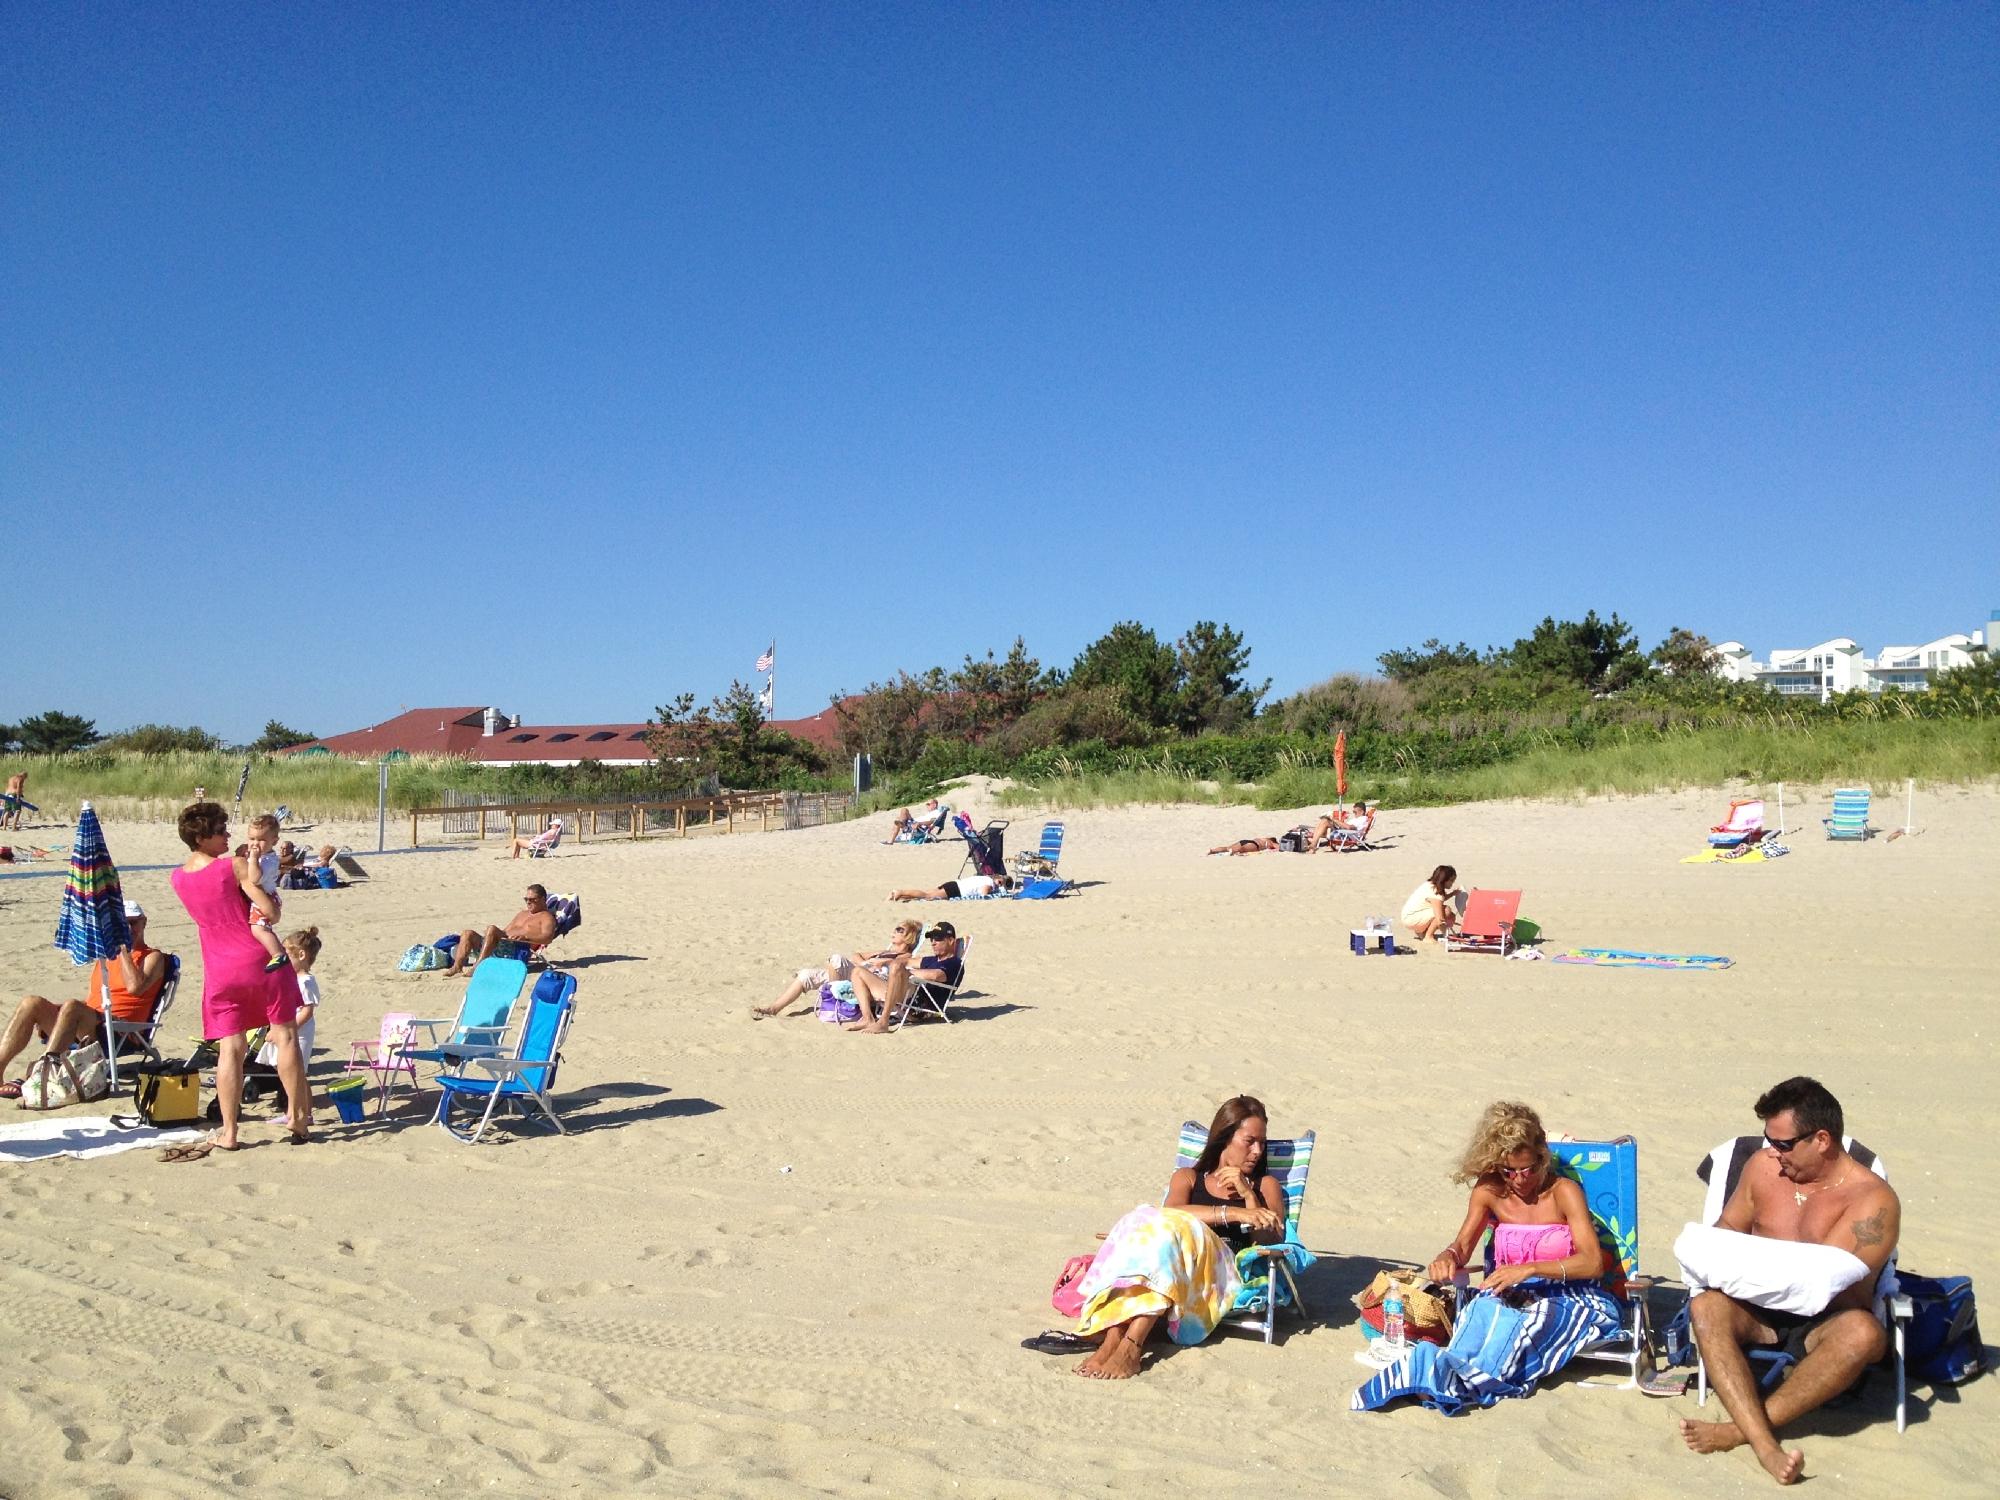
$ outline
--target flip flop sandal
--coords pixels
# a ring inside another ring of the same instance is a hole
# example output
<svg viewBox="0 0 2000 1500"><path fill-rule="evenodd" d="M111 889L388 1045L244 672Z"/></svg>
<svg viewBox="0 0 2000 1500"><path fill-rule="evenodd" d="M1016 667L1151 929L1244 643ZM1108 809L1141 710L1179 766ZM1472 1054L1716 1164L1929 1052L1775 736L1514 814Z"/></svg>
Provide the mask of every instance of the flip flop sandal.
<svg viewBox="0 0 2000 1500"><path fill-rule="evenodd" d="M1693 1378L1691 1372L1668 1368L1647 1371L1638 1377L1637 1384L1642 1393L1648 1396L1664 1398L1677 1397L1685 1393Z"/></svg>
<svg viewBox="0 0 2000 1500"><path fill-rule="evenodd" d="M1057 1330L1048 1330L1021 1342L1022 1348L1054 1356L1081 1354L1097 1347L1097 1340Z"/></svg>
<svg viewBox="0 0 2000 1500"><path fill-rule="evenodd" d="M16 1082L0 1082L0 1099L19 1099L22 1095L23 1090L21 1084Z"/></svg>
<svg viewBox="0 0 2000 1500"><path fill-rule="evenodd" d="M201 1141L179 1144L165 1148L160 1154L159 1160L166 1163L180 1164L203 1160L216 1149L213 1141Z"/></svg>

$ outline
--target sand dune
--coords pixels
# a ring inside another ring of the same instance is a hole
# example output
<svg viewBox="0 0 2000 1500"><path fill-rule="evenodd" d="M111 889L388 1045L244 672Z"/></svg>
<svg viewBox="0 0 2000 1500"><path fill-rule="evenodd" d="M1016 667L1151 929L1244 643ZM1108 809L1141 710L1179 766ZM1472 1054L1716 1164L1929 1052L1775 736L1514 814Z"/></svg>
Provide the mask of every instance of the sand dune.
<svg viewBox="0 0 2000 1500"><path fill-rule="evenodd" d="M242 1154L167 1167L148 1154L0 1169L0 1323L13 1366L0 1402L0 1492L10 1496L546 1494L1053 1496L1086 1493L1753 1494L1765 1483L1747 1457L1692 1457L1673 1428L1695 1405L1557 1384L1532 1399L1450 1421L1419 1410L1349 1415L1359 1341L1346 1299L1384 1261L1432 1254L1463 1208L1445 1173L1478 1107L1499 1094L1532 1101L1555 1128L1640 1139L1644 1268L1672 1277L1671 1238L1700 1203L1692 1166L1720 1138L1754 1127L1749 1101L1782 1075L1809 1070L1842 1096L1853 1131L1889 1160L1905 1204L1904 1264L1999 1285L1990 1249L2000 1231L1985 1107L2000 1083L1989 1019L1998 976L1985 903L2000 884L2000 791L1929 794L1919 837L1838 847L1801 835L1791 857L1755 869L1680 866L1724 802L1712 794L1384 813L1395 848L1360 856L1202 858L1209 844L1297 821L1236 808L1073 814L1064 868L1090 888L1062 902L936 906L977 940L958 1022L867 1040L802 1019L749 1021L795 967L888 935L888 889L953 875L954 848L881 847L882 824L674 842L586 841L532 866L469 850L370 858L371 883L289 897L285 923L322 927L321 1083L389 1008L450 1013L457 987L393 970L407 944L513 911L525 879L584 894L588 924L563 946L581 987L563 1078L570 1138L527 1129L466 1149L419 1120L344 1130L320 1109L322 1144L293 1152L261 1121ZM1239 1337L1168 1355L1128 1386L1085 1383L1017 1341L1058 1321L1045 1300L1057 1268L1118 1214L1162 1190L1177 1122L1242 1089L1268 1101L1276 1130L1321 1132L1303 1234L1325 1256L1306 1284L1320 1317L1273 1350ZM1551 942L1730 954L1725 973L1582 970L1464 955L1353 959L1346 929L1400 900L1440 860L1474 884L1516 886ZM1987 1494L2000 1452L2000 1386L1989 1379L1935 1401L1921 1389L1908 1435L1895 1435L1883 1387L1802 1431L1809 1471L1845 1493ZM0 985L71 993L74 974L49 944L60 881L0 881ZM195 957L191 929L158 871L128 876L161 944ZM177 857L171 829L110 825L111 851L126 868ZM193 1038L199 986L192 982L168 1029Z"/></svg>

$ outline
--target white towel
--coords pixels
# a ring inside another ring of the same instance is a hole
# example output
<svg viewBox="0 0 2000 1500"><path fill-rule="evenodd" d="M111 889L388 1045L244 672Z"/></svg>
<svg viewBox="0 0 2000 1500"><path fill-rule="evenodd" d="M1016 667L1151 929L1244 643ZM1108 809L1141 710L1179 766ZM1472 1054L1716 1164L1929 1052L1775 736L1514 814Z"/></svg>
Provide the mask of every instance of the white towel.
<svg viewBox="0 0 2000 1500"><path fill-rule="evenodd" d="M1869 1274L1867 1265L1853 1254L1833 1246L1773 1239L1688 1222L1673 1245L1689 1293L1712 1289L1769 1310L1808 1317L1824 1310L1834 1298Z"/></svg>
<svg viewBox="0 0 2000 1500"><path fill-rule="evenodd" d="M161 1129L136 1123L136 1117L56 1117L0 1127L0 1163L18 1163L66 1156L84 1158L200 1140L205 1132L197 1128Z"/></svg>

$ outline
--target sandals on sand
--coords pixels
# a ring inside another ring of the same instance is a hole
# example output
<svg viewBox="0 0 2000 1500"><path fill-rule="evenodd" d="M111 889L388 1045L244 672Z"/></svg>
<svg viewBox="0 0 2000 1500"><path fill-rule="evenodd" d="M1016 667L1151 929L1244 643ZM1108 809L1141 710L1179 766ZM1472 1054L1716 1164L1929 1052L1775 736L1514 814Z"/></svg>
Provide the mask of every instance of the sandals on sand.
<svg viewBox="0 0 2000 1500"><path fill-rule="evenodd" d="M0 1099L19 1099L23 1092L21 1083L8 1081L0 1083Z"/></svg>
<svg viewBox="0 0 2000 1500"><path fill-rule="evenodd" d="M1691 1372L1669 1367L1647 1371L1639 1375L1637 1382L1639 1390L1647 1396L1666 1398L1677 1397L1685 1393L1693 1378Z"/></svg>
<svg viewBox="0 0 2000 1500"><path fill-rule="evenodd" d="M1097 1340L1058 1330L1048 1330L1022 1341L1023 1348L1037 1352L1058 1356L1081 1354L1097 1347Z"/></svg>
<svg viewBox="0 0 2000 1500"><path fill-rule="evenodd" d="M196 1142L188 1142L167 1147L160 1152L159 1160L165 1163L187 1163L203 1160L218 1148L212 1139Z"/></svg>

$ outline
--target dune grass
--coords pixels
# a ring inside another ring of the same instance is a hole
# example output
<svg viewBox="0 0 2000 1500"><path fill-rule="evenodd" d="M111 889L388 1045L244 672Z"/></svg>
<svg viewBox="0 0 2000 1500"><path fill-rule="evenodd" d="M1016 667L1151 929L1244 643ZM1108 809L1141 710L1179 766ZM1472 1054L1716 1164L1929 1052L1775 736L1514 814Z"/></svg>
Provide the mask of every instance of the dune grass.
<svg viewBox="0 0 2000 1500"><path fill-rule="evenodd" d="M2000 720L1972 719L1826 723L1809 727L1690 729L1664 734L1635 733L1626 740L1585 750L1538 750L1489 766L1433 774L1418 768L1353 767L1346 796L1407 806L1515 799L1560 799L1602 795L1632 795L1688 788L1736 786L1773 793L1779 781L1805 786L1867 785L1885 797L1912 777L1922 785L1963 784L2000 777ZM1268 810L1335 802L1336 782L1331 768L1288 760L1258 785L1204 782L1170 771L1144 769L1094 772L1075 767L1017 785L1001 795L1007 805L1072 808L1189 803L1253 805Z"/></svg>

